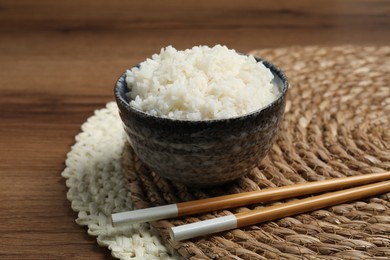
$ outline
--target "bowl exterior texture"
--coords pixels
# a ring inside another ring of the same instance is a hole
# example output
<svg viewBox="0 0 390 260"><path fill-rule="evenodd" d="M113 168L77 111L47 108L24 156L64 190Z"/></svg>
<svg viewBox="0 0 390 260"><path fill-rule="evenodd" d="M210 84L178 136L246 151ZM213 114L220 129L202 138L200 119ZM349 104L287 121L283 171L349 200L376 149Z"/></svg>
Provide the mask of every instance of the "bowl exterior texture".
<svg viewBox="0 0 390 260"><path fill-rule="evenodd" d="M229 119L196 121L175 120L153 116L131 108L125 94L129 91L125 81L125 74L120 77L115 87L115 95L128 140L139 158L152 170L161 176L176 182L180 182L190 186L210 186L229 182L251 171L265 156L272 146L280 125L283 115L285 103L285 96L288 86L287 80L283 73L271 64L264 62L279 79L279 87L282 92L281 96L265 108L243 116Z"/></svg>

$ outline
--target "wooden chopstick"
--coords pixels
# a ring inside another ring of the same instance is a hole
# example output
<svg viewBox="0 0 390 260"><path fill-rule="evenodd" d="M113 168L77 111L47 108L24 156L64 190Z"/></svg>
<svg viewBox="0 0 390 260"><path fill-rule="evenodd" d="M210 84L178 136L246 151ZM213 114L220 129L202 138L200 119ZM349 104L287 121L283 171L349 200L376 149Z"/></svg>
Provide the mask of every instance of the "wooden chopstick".
<svg viewBox="0 0 390 260"><path fill-rule="evenodd" d="M122 223L136 223L153 221L161 219L184 216L194 214L209 212L215 210L225 209L262 202L266 202L279 200L293 197L324 192L357 186L380 181L390 180L390 172L367 174L358 176L341 178L298 184L274 188L269 188L262 190L228 195L193 201L185 202L150 208L112 214L112 222L114 225Z"/></svg>
<svg viewBox="0 0 390 260"><path fill-rule="evenodd" d="M209 234L255 224L280 218L294 215L347 202L388 192L390 192L390 181L386 181L334 192L333 192L280 204L253 210L238 213L234 215L230 215L184 225L171 228L170 236L173 240L178 241Z"/></svg>

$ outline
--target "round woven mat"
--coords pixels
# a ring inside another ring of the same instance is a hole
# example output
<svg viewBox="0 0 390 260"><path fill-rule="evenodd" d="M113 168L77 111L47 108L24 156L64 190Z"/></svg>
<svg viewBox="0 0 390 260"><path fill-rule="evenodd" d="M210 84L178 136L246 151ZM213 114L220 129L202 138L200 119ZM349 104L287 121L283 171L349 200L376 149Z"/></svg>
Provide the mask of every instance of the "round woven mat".
<svg viewBox="0 0 390 260"><path fill-rule="evenodd" d="M273 62L285 71L291 84L286 105L285 116L278 139L270 152L263 162L248 175L220 188L206 189L201 190L170 182L158 176L146 168L137 158L129 146L125 147L122 165L130 186L132 201L135 208L142 208L221 195L261 189L271 187L390 170L390 47L367 47L344 46L340 47L299 47L261 50L252 52L257 56ZM159 221L150 223L160 234L165 241L184 257L192 259L329 259L362 259L369 258L390 259L390 193L383 195L277 220L182 242L174 242L169 239L168 229L174 226L269 205L256 205L177 219Z"/></svg>

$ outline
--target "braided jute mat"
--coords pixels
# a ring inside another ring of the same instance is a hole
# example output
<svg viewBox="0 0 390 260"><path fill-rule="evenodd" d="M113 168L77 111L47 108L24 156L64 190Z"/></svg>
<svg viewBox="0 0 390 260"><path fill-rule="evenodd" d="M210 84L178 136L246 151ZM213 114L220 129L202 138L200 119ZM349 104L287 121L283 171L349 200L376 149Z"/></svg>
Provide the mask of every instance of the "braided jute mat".
<svg viewBox="0 0 390 260"><path fill-rule="evenodd" d="M288 95L284 120L277 140L267 157L250 174L220 188L204 189L196 189L165 180L147 169L138 159L129 146L125 146L122 165L129 184L132 202L135 208L143 208L185 201L297 183L386 171L390 168L390 47L369 47L342 46L338 47L298 47L258 50L252 53L272 62L285 71L291 84ZM265 206L273 204L261 204L181 218L152 222L151 224L161 235L163 240L185 258L196 259L374 259L390 259L390 193L382 195L276 220L256 225L180 242L170 241L168 233L170 227Z"/></svg>

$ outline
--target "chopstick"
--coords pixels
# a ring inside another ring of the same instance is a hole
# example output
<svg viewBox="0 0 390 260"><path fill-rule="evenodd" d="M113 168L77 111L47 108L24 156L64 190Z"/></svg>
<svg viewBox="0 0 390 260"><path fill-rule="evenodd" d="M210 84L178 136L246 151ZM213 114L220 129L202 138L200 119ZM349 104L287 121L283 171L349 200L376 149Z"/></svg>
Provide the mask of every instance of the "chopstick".
<svg viewBox="0 0 390 260"><path fill-rule="evenodd" d="M175 227L171 228L170 234L172 240L179 241L200 236L255 224L280 218L294 215L310 211L367 197L388 192L390 192L390 181L386 181L384 182L376 183L344 190L333 192L280 204L262 208L216 218Z"/></svg>
<svg viewBox="0 0 390 260"><path fill-rule="evenodd" d="M358 176L341 178L298 184L290 185L282 187L273 188L269 188L262 190L228 195L199 200L185 202L174 204L118 213L112 214L111 218L113 225L128 223L140 223L175 217L178 217L202 213L257 203L274 201L293 197L324 192L362 185L379 181L390 180L390 172L367 174Z"/></svg>

